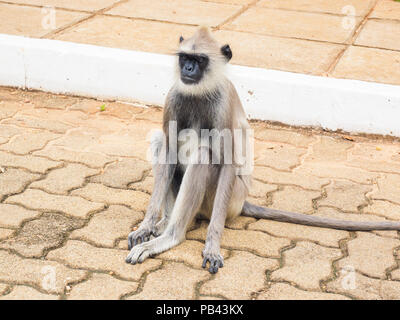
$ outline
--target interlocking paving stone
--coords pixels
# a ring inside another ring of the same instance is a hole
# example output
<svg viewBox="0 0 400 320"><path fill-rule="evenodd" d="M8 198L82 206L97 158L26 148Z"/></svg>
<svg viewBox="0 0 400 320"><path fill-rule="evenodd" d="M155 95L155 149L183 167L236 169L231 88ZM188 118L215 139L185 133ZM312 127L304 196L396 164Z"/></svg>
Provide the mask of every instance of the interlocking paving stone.
<svg viewBox="0 0 400 320"><path fill-rule="evenodd" d="M47 147L39 151L34 152L34 155L42 156L47 157L54 160L61 161L77 162L85 164L92 167L102 167L109 162L113 161L113 158L106 155L100 153L88 152L82 152L71 150L58 146L47 146Z"/></svg>
<svg viewBox="0 0 400 320"><path fill-rule="evenodd" d="M36 131L32 132L26 133L12 137L9 142L0 146L0 150L11 152L17 154L27 154L42 148L50 141L56 139L59 135L46 131Z"/></svg>
<svg viewBox="0 0 400 320"><path fill-rule="evenodd" d="M284 266L271 274L271 280L281 280L283 279L294 283L305 289L318 290L320 281L328 277L332 271L331 265L334 260L342 256L342 252L338 249L328 248L317 245L310 242L302 241L296 243L295 247L288 250L283 253L284 259Z"/></svg>
<svg viewBox="0 0 400 320"><path fill-rule="evenodd" d="M224 266L216 275L214 279L208 281L201 286L200 292L205 295L221 295L229 299L247 299L251 298L251 294L260 290L265 286L266 278L266 270L270 271L278 267L278 260L262 258L247 252L234 251L231 257L225 261Z"/></svg>
<svg viewBox="0 0 400 320"><path fill-rule="evenodd" d="M17 235L1 243L0 244L0 248L11 249L26 257L38 257L42 256L45 250L56 247L62 244L62 243L69 232L75 229L83 227L84 221L63 216L62 214L44 214L38 218L25 223L21 229L19 230Z"/></svg>
<svg viewBox="0 0 400 320"><path fill-rule="evenodd" d="M282 189L272 194L272 205L269 207L276 209L289 211L294 212L308 213L312 213L313 209L313 200L318 198L322 195L320 191L308 191L298 187L290 186L286 186Z"/></svg>
<svg viewBox="0 0 400 320"><path fill-rule="evenodd" d="M87 214L104 208L104 204L95 202L88 201L80 197L72 196L53 195L53 194L46 193L40 190L29 189L21 194L12 196L6 199L5 203L16 204L20 204L32 209L47 211L60 211L69 215L85 218Z"/></svg>
<svg viewBox="0 0 400 320"><path fill-rule="evenodd" d="M359 206L366 204L366 194L370 191L372 191L372 186L362 185L347 181L341 181L337 180L325 188L327 194L326 198L324 198L318 201L318 205L323 206L332 206L338 208L340 208L345 211L350 211L357 212Z"/></svg>
<svg viewBox="0 0 400 320"><path fill-rule="evenodd" d="M153 272L148 275L144 286L141 292L128 298L130 300L154 300L158 299L175 300L193 299L195 296L195 286L198 282L206 280L210 278L210 274L205 270L196 270L188 267L180 263L169 262L164 265L162 269Z"/></svg>
<svg viewBox="0 0 400 320"><path fill-rule="evenodd" d="M286 283L273 283L270 288L267 289L263 292L256 298L259 300L348 300L349 298L342 295L322 292L308 291L301 290L297 288Z"/></svg>
<svg viewBox="0 0 400 320"><path fill-rule="evenodd" d="M359 299L378 300L396 300L400 299L400 281L395 281L381 280L367 277L356 272L354 273L349 269L341 272L339 277L333 281L327 284L327 291L336 293L347 294Z"/></svg>
<svg viewBox="0 0 400 320"><path fill-rule="evenodd" d="M123 159L107 165L103 174L95 176L90 179L90 182L101 183L107 186L119 188L125 188L131 183L140 181L143 177L146 171L150 170L151 166L149 163L141 160L131 159Z"/></svg>
<svg viewBox="0 0 400 320"><path fill-rule="evenodd" d="M112 188L96 183L89 183L84 187L73 191L71 195L78 195L89 200L97 202L103 202L109 204L122 204L130 206L134 211L145 211L149 199L149 195L140 191Z"/></svg>
<svg viewBox="0 0 400 320"><path fill-rule="evenodd" d="M82 270L75 270L68 268L57 262L44 260L23 258L0 249L0 281L6 281L21 284L34 285L49 293L63 293L65 286L69 283L79 281L85 278L87 272Z"/></svg>
<svg viewBox="0 0 400 320"><path fill-rule="evenodd" d="M30 287L26 286L15 286L9 294L0 297L0 300L58 300L59 297L56 295L45 294L38 291Z"/></svg>
<svg viewBox="0 0 400 320"><path fill-rule="evenodd" d="M293 239L307 240L312 241L318 243L322 245L334 247L339 247L339 241L349 236L348 232L339 230L332 230L324 228L311 227L293 224L260 219L256 222L249 224L248 229L251 230L264 231L270 234L275 236L288 238Z"/></svg>
<svg viewBox="0 0 400 320"><path fill-rule="evenodd" d="M74 127L70 125L59 121L33 117L25 115L17 115L12 118L3 121L3 123L8 124L24 127L38 129L45 129L52 132L61 134L66 132Z"/></svg>
<svg viewBox="0 0 400 320"><path fill-rule="evenodd" d="M363 274L383 279L385 276L385 271L389 268L394 266L396 262L393 256L394 249L400 246L400 240L398 239L384 238L370 233L362 232L357 232L357 238L347 242L348 252L348 256L338 262L338 266L342 268L345 266L351 266Z"/></svg>
<svg viewBox="0 0 400 320"><path fill-rule="evenodd" d="M116 240L122 238L127 238L128 234L132 231L131 227L143 219L143 213L135 212L123 206L112 205L106 210L98 213L93 217L91 219L87 226L81 229L73 231L70 237L72 239L82 239L94 243L99 246L108 247L113 247Z"/></svg>
<svg viewBox="0 0 400 320"><path fill-rule="evenodd" d="M240 230L224 229L221 240L221 246L225 248L253 251L260 255L267 256L272 256L276 257L279 256L279 251L290 244L290 240L286 239L273 237L262 232L254 231ZM207 224L203 223L201 227L187 234L187 239L205 240L207 232Z"/></svg>
<svg viewBox="0 0 400 320"><path fill-rule="evenodd" d="M4 196L9 195L23 191L26 186L36 179L40 178L40 175L31 173L21 170L9 168L4 171L6 172L0 173L0 198Z"/></svg>
<svg viewBox="0 0 400 320"><path fill-rule="evenodd" d="M156 258L178 262L183 262L190 265L195 268L200 268L202 264L203 260L202 255L202 251L205 245L197 241L186 240L181 244L176 247L161 254ZM221 253L225 260L226 259L228 252L222 248Z"/></svg>
<svg viewBox="0 0 400 320"><path fill-rule="evenodd" d="M138 282L133 282L123 281L106 274L93 273L89 279L83 282L73 286L71 291L69 292L67 296L69 300L114 300L119 299L122 295L127 294L136 290L138 286Z"/></svg>
<svg viewBox="0 0 400 320"><path fill-rule="evenodd" d="M400 218L400 205L397 205L390 202L389 201L373 200L372 203L365 207L363 211L367 213L376 214L381 215L391 220L399 220Z"/></svg>
<svg viewBox="0 0 400 320"><path fill-rule="evenodd" d="M10 229L0 228L0 240L3 240L11 236L15 230Z"/></svg>
<svg viewBox="0 0 400 320"><path fill-rule="evenodd" d="M384 200L388 200L400 205L400 193L398 192L400 185L400 175L396 174L385 174L377 179L377 183L374 187L374 189L369 195L374 199Z"/></svg>
<svg viewBox="0 0 400 320"><path fill-rule="evenodd" d="M63 168L55 169L48 173L45 179L32 183L29 187L40 189L50 193L64 194L68 191L74 188L80 187L84 182L86 177L93 175L100 172L99 170L92 169L80 164L76 164L72 163L67 165Z"/></svg>
<svg viewBox="0 0 400 320"><path fill-rule="evenodd" d="M52 251L48 254L47 258L53 260L61 261L66 264L72 267L86 269L96 271L103 271L112 272L117 276L127 280L131 280L138 281L145 272L155 269L161 265L161 260L149 259L141 264L132 265L125 262L125 258L129 252L125 250L105 248L97 248L82 241L70 240L62 247Z"/></svg>
<svg viewBox="0 0 400 320"><path fill-rule="evenodd" d="M272 191L277 191L278 187L275 185L268 184L262 183L258 181L253 179L249 194L252 197L258 197L263 198L267 196L267 193L274 192Z"/></svg>
<svg viewBox="0 0 400 320"><path fill-rule="evenodd" d="M6 292L7 288L8 290L8 285L6 284L4 284L0 283L0 295L1 295Z"/></svg>

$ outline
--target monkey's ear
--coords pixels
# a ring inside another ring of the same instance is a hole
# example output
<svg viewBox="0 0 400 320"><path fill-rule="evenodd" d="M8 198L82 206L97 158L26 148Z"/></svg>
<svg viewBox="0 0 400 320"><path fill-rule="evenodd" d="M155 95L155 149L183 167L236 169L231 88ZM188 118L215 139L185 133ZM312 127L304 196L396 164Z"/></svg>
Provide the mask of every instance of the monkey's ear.
<svg viewBox="0 0 400 320"><path fill-rule="evenodd" d="M229 45L227 44L225 45L221 48L221 53L226 57L227 61L230 61L232 57L232 52Z"/></svg>
<svg viewBox="0 0 400 320"><path fill-rule="evenodd" d="M180 36L179 40L180 44L184 39L182 36Z"/></svg>

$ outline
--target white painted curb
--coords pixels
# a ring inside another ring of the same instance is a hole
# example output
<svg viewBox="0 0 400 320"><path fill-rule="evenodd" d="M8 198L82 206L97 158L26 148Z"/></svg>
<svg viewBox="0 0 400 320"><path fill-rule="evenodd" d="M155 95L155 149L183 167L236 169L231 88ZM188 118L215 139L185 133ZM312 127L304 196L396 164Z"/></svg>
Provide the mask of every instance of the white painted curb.
<svg viewBox="0 0 400 320"><path fill-rule="evenodd" d="M34 89L58 93L62 93L125 101L138 101L150 104L163 105L167 93L173 81L173 56L101 47L53 40L35 39L0 34L0 85ZM332 130L342 129L346 131L380 134L388 134L400 137L400 86L352 80L337 79L240 66L230 66L228 70L230 78L236 87L245 109L250 118L277 121L292 125L320 126Z"/></svg>

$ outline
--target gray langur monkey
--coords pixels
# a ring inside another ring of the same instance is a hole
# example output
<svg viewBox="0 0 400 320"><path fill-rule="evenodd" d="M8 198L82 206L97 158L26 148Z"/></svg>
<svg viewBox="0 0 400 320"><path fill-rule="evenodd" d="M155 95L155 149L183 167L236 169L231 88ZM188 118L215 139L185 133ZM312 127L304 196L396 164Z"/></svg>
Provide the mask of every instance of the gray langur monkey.
<svg viewBox="0 0 400 320"><path fill-rule="evenodd" d="M183 147L170 132L170 123L175 121L177 132L191 128L199 138L203 129L222 131L227 129L231 132L235 130L244 131L250 128L240 100L233 85L224 74L224 68L233 55L229 45L220 46L207 28L202 27L190 38L186 40L181 37L176 66L176 80L167 97L163 117L163 131L153 135L151 142L153 169L155 180L154 188L145 217L138 229L129 234L128 241L130 252L126 259L128 263L140 263L148 257L161 253L184 241L187 229L198 213L210 220L203 252L203 268L209 263L209 272L216 273L223 264L223 258L220 253L220 239L227 219L232 219L240 215L319 227L358 231L377 230L400 230L400 222L387 221L383 222L361 222L345 221L276 210L257 206L249 203L245 200L249 192L252 175L245 170L241 173L240 169L248 164L225 161L221 156L219 164L210 163L209 158L215 153L215 149L201 143L190 149L190 162L184 163L178 159L174 161L174 155L178 155ZM248 138L238 139L233 134L233 154L238 149L242 149L240 145Z"/></svg>

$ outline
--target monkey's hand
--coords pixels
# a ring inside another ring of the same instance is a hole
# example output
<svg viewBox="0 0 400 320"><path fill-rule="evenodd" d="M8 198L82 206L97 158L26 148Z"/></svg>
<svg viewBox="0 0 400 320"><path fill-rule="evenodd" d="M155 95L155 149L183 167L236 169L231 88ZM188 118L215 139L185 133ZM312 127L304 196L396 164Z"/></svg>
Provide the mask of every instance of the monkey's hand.
<svg viewBox="0 0 400 320"><path fill-rule="evenodd" d="M128 247L130 251L135 245L142 243L149 241L151 235L155 234L155 226L147 225L149 224L144 224L142 223L139 228L135 231L133 231L129 234L128 239Z"/></svg>
<svg viewBox="0 0 400 320"><path fill-rule="evenodd" d="M222 256L219 251L220 250L213 250L209 248L205 248L202 253L203 259L204 257L202 267L206 269L207 263L208 261L209 263L209 272L213 274L217 273L219 268L222 268L224 264L224 260Z"/></svg>

